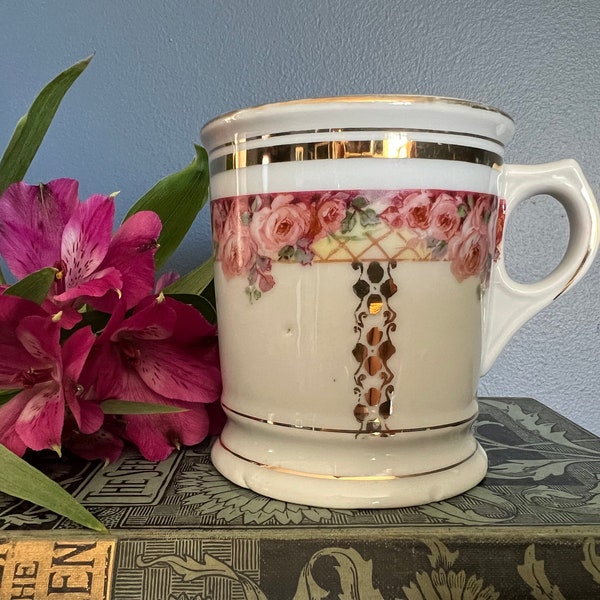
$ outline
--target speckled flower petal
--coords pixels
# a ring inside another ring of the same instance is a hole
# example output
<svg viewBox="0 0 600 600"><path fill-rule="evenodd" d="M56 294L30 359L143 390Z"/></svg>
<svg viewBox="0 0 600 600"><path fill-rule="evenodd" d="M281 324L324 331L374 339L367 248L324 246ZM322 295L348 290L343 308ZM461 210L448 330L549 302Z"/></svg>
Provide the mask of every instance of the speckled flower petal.
<svg viewBox="0 0 600 600"><path fill-rule="evenodd" d="M64 264L64 282L67 289L75 287L88 279L98 268L104 259L110 243L114 216L114 202L110 197L99 195L93 195L85 202L79 204L71 218L65 226L62 236L61 251L61 257Z"/></svg>
<svg viewBox="0 0 600 600"><path fill-rule="evenodd" d="M34 450L52 449L61 448L61 437L64 420L64 401L60 386L56 381L48 381L24 390L19 396L25 396L28 400L17 420L14 429L26 446Z"/></svg>
<svg viewBox="0 0 600 600"><path fill-rule="evenodd" d="M0 252L13 274L19 278L45 267L54 266L61 260L61 242L63 230L79 203L77 181L68 179L57 179L46 184L30 185L20 182L9 186L0 199Z"/></svg>

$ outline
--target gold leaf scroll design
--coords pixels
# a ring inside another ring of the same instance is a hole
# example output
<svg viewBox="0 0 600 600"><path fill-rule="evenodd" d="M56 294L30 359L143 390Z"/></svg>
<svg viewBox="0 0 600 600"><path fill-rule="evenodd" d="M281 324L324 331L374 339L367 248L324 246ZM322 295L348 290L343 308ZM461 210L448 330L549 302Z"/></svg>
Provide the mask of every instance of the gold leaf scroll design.
<svg viewBox="0 0 600 600"><path fill-rule="evenodd" d="M355 310L355 319L354 332L358 334L357 341L352 351L354 357L358 364L353 376L355 384L354 390L356 401L353 414L361 426L356 435L365 434L389 436L386 420L391 416L394 390L393 381L394 375L387 361L397 352L391 340L391 333L396 330L396 318L397 314L389 304L389 299L398 291L391 272L396 266L396 261L389 261L385 270L379 262L370 262L365 270L364 263L352 262L352 268L360 273L352 289L360 301Z"/></svg>

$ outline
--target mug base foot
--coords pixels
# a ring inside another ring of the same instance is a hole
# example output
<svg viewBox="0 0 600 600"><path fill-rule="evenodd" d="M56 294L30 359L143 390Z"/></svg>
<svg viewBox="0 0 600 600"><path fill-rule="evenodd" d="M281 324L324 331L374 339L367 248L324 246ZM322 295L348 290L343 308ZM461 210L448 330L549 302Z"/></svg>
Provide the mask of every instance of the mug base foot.
<svg viewBox="0 0 600 600"><path fill-rule="evenodd" d="M212 448L211 458L215 467L221 474L234 483L268 497L284 501L327 508L364 509L409 507L439 501L458 495L476 486L485 476L487 469L487 456L479 443L471 456L459 464L429 473L398 477L391 476L342 478L338 477L306 474L255 463L244 459L226 449L217 438Z"/></svg>

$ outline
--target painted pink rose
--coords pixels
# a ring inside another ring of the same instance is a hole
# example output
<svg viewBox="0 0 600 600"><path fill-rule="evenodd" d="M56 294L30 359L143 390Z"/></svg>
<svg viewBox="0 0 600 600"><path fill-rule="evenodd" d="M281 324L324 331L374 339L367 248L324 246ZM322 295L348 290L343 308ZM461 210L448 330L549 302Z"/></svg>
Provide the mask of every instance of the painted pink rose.
<svg viewBox="0 0 600 600"><path fill-rule="evenodd" d="M216 244L218 244L223 236L228 215L227 205L225 202L216 200L212 202L210 206L211 212L211 219L213 239Z"/></svg>
<svg viewBox="0 0 600 600"><path fill-rule="evenodd" d="M451 261L451 271L460 283L469 277L474 276L481 277L485 268L487 267L489 256L489 240L488 236L477 231L473 230L465 236L456 236L451 239L448 246L448 257Z"/></svg>
<svg viewBox="0 0 600 600"><path fill-rule="evenodd" d="M474 197L474 205L467 216L463 226L463 231L467 232L471 230L474 230L487 235L489 231L489 226L492 208L492 196L482 194Z"/></svg>
<svg viewBox="0 0 600 600"><path fill-rule="evenodd" d="M311 223L311 212L307 205L302 203L294 203L294 196L290 194L280 194L274 198L270 206L265 206L256 211L252 216L250 227L251 233L258 246L260 253L272 256L276 256L281 249L287 246L294 246L309 230Z"/></svg>
<svg viewBox="0 0 600 600"><path fill-rule="evenodd" d="M400 210L400 214L407 226L414 230L428 230L431 220L431 211L432 207L431 196L429 192L420 191L409 194L404 200Z"/></svg>
<svg viewBox="0 0 600 600"><path fill-rule="evenodd" d="M317 224L317 231L314 236L315 241L322 238L336 233L340 231L342 222L346 215L347 208L346 195L336 195L334 196L323 196L316 204L315 213Z"/></svg>
<svg viewBox="0 0 600 600"><path fill-rule="evenodd" d="M228 211L224 214L222 202L215 202L220 206L213 209L213 230L217 246L217 259L221 261L221 267L225 276L229 278L246 274L256 260L257 246L251 236L248 224L250 217L249 198L237 198L231 204Z"/></svg>
<svg viewBox="0 0 600 600"><path fill-rule="evenodd" d="M221 262L221 267L224 274L227 278L246 275L255 263L257 252L257 245L250 233L249 227L240 225L236 230L229 229L223 232L218 249L218 258Z"/></svg>
<svg viewBox="0 0 600 600"><path fill-rule="evenodd" d="M385 222L391 227L395 229L400 229L404 224L404 217L399 206L391 205L384 209L379 216Z"/></svg>
<svg viewBox="0 0 600 600"><path fill-rule="evenodd" d="M461 199L446 193L441 193L436 199L430 213L430 218L429 235L436 240L445 241L449 241L459 230L461 223L461 218L459 214Z"/></svg>
<svg viewBox="0 0 600 600"><path fill-rule="evenodd" d="M505 222L506 214L506 201L503 199L501 199L498 204L498 214L495 232L495 243L494 260L498 260L501 253L501 249L504 233Z"/></svg>

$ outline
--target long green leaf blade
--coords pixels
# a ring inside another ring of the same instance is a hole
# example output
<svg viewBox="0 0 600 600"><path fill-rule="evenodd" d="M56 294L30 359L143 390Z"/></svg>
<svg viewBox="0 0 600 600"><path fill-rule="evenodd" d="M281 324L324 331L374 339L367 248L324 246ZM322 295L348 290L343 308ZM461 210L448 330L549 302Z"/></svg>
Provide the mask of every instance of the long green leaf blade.
<svg viewBox="0 0 600 600"><path fill-rule="evenodd" d="M100 407L104 414L113 415L129 415L152 414L159 414L185 412L189 409L174 406L139 402L123 400L110 399L101 403Z"/></svg>
<svg viewBox="0 0 600 600"><path fill-rule="evenodd" d="M214 275L214 257L211 256L207 261L180 278L168 286L162 291L166 294L194 294L198 295L202 293L212 280Z"/></svg>
<svg viewBox="0 0 600 600"><path fill-rule="evenodd" d="M180 244L200 210L207 200L209 179L207 153L201 146L195 145L196 155L192 163L180 171L167 176L161 180L137 201L127 214L126 218L139 211L148 210L156 212L160 217L162 224L162 230L158 240L159 246L155 259L157 268L162 265Z"/></svg>
<svg viewBox="0 0 600 600"><path fill-rule="evenodd" d="M57 270L56 268L49 267L38 270L15 283L5 290L4 294L16 296L27 299L40 304L44 301L54 281Z"/></svg>
<svg viewBox="0 0 600 600"><path fill-rule="evenodd" d="M93 54L85 59L76 63L61 73L43 88L36 98L28 111L19 121L11 139L0 161L0 195L12 183L23 180L28 169L43 139L64 96L74 82L92 60Z"/></svg>
<svg viewBox="0 0 600 600"><path fill-rule="evenodd" d="M47 477L24 460L13 453L4 446L0 445L0 491L10 495L36 504L70 519L74 522L94 530L102 532L106 531L104 525L98 520L57 483Z"/></svg>

